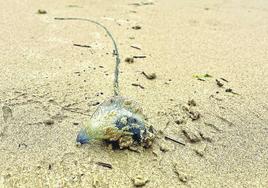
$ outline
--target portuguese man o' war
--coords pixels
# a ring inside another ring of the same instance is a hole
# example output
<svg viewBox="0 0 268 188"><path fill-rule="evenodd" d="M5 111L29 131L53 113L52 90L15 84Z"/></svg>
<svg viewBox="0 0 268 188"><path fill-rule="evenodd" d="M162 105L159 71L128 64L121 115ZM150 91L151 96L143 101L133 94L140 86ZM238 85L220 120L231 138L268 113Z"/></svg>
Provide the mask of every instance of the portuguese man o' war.
<svg viewBox="0 0 268 188"><path fill-rule="evenodd" d="M87 125L79 131L76 140L78 143L83 144L90 143L94 141L99 140L115 143L122 149L138 144L144 147L150 147L152 144L155 136L154 135L152 127L149 126L143 113L141 108L137 102L128 99L119 95L119 84L118 80L119 74L119 69L120 59L118 49L115 41L113 37L107 28L101 24L95 21L89 19L79 18L54 18L57 20L78 20L91 22L99 26L104 29L113 42L114 50L114 54L116 58L116 63L114 75L114 96L103 102L92 115Z"/></svg>

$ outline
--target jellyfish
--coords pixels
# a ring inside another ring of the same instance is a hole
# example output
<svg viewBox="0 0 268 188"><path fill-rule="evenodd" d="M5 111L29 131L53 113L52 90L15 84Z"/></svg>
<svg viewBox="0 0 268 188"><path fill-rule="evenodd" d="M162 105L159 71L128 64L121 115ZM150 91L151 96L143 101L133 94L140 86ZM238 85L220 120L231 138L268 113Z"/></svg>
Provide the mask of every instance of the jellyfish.
<svg viewBox="0 0 268 188"><path fill-rule="evenodd" d="M91 143L97 141L104 141L118 145L120 149L127 148L133 145L140 145L144 147L150 147L152 144L155 137L152 126L150 126L146 119L142 109L138 102L129 99L120 95L119 84L119 70L120 58L118 50L117 45L112 35L106 27L98 22L89 19L81 18L54 18L57 20L74 20L87 21L96 24L105 30L107 34L112 41L114 48L113 52L115 56L115 66L113 87L114 95L100 104L87 123L78 133L76 138L76 142L82 144L86 144Z"/></svg>

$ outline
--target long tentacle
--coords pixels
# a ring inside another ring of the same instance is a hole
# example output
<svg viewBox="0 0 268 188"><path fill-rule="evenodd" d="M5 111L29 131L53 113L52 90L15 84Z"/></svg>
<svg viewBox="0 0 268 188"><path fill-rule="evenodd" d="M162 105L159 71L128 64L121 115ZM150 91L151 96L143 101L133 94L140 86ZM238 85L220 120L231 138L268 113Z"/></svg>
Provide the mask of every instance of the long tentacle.
<svg viewBox="0 0 268 188"><path fill-rule="evenodd" d="M114 74L114 95L117 96L119 95L119 70L120 58L119 53L116 42L115 41L112 35L106 27L100 23L96 21L90 19L82 18L64 18L56 17L55 20L74 20L87 21L95 24L99 26L105 30L108 35L111 39L113 43L114 49L114 54L116 58L116 62Z"/></svg>

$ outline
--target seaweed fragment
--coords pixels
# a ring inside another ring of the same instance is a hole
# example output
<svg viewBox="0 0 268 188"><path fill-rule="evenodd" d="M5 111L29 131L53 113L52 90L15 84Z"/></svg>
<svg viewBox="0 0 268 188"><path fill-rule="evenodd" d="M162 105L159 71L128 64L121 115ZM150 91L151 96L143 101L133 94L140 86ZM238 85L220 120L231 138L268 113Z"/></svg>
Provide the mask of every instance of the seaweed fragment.
<svg viewBox="0 0 268 188"><path fill-rule="evenodd" d="M154 73L148 74L143 71L142 74L149 80L154 80L156 78L156 74Z"/></svg>
<svg viewBox="0 0 268 188"><path fill-rule="evenodd" d="M43 9L39 9L37 12L37 14L47 14L47 11Z"/></svg>
<svg viewBox="0 0 268 188"><path fill-rule="evenodd" d="M207 73L205 74L196 74L192 76L195 78L196 78L201 81L205 81L205 78L212 78L212 75L211 75Z"/></svg>

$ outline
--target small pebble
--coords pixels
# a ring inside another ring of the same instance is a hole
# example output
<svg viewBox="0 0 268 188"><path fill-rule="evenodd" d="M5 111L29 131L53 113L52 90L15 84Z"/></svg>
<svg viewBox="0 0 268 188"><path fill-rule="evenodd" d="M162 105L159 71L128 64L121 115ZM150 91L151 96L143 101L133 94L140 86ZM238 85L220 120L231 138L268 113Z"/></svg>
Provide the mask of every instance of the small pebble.
<svg viewBox="0 0 268 188"><path fill-rule="evenodd" d="M2 108L3 116L4 121L6 122L13 117L12 109L8 106L4 105Z"/></svg>
<svg viewBox="0 0 268 188"><path fill-rule="evenodd" d="M189 111L189 114L188 114L190 118L194 121L194 120L198 120L200 117L201 116L199 112L197 111Z"/></svg>
<svg viewBox="0 0 268 188"><path fill-rule="evenodd" d="M178 125L185 123L185 120L183 119L177 119L179 120L175 120L175 123Z"/></svg>
<svg viewBox="0 0 268 188"><path fill-rule="evenodd" d="M76 142L76 147L80 148L82 145L80 142Z"/></svg>
<svg viewBox="0 0 268 188"><path fill-rule="evenodd" d="M48 102L55 102L54 98L50 98L49 97Z"/></svg>
<svg viewBox="0 0 268 188"><path fill-rule="evenodd" d="M224 84L222 83L217 79L216 78L216 83L219 87L223 87Z"/></svg>
<svg viewBox="0 0 268 188"><path fill-rule="evenodd" d="M54 124L54 120L50 119L46 120L44 122L45 125L53 125Z"/></svg>
<svg viewBox="0 0 268 188"><path fill-rule="evenodd" d="M96 102L92 103L92 106L96 106L100 104L100 102Z"/></svg>
<svg viewBox="0 0 268 188"><path fill-rule="evenodd" d="M177 174L180 181L184 183L186 183L188 180L188 178L186 174L182 172L181 172Z"/></svg>
<svg viewBox="0 0 268 188"><path fill-rule="evenodd" d="M134 63L134 58L132 57L128 57L125 59L125 63L126 62L130 64Z"/></svg>
<svg viewBox="0 0 268 188"><path fill-rule="evenodd" d="M201 145L194 149L195 153L201 157L203 157L205 153L206 149L206 144L201 144Z"/></svg>
<svg viewBox="0 0 268 188"><path fill-rule="evenodd" d="M162 142L161 142L159 146L160 146L160 150L165 153L169 151L170 151L170 147L166 144L168 143Z"/></svg>
<svg viewBox="0 0 268 188"><path fill-rule="evenodd" d="M181 169L178 164L176 164L174 170L174 171L177 175L180 181L184 183L186 183L190 180L191 176L190 176L184 172L185 171Z"/></svg>
<svg viewBox="0 0 268 188"><path fill-rule="evenodd" d="M232 92L232 90L233 89L229 88L224 91L226 92Z"/></svg>
<svg viewBox="0 0 268 188"><path fill-rule="evenodd" d="M188 101L188 105L191 106L196 106L197 105L195 101L195 100L192 99Z"/></svg>
<svg viewBox="0 0 268 188"><path fill-rule="evenodd" d="M134 186L138 187L142 187L143 186L147 183L149 182L149 180L143 177L139 176L136 177L132 179Z"/></svg>
<svg viewBox="0 0 268 188"><path fill-rule="evenodd" d="M20 148L24 148L24 149L28 147L28 145L24 143L22 143L17 146Z"/></svg>
<svg viewBox="0 0 268 188"><path fill-rule="evenodd" d="M132 29L136 30L140 30L141 28L141 26L137 25L135 26L133 26Z"/></svg>

